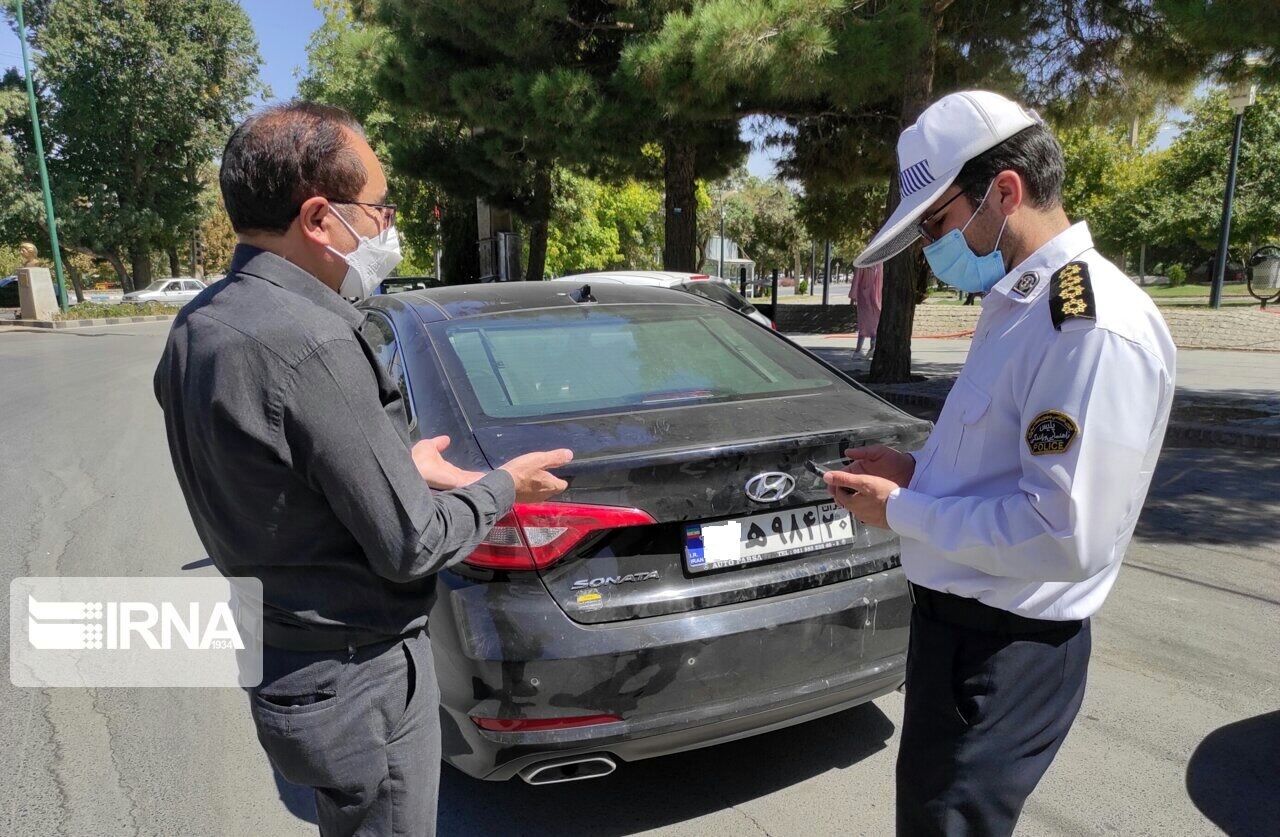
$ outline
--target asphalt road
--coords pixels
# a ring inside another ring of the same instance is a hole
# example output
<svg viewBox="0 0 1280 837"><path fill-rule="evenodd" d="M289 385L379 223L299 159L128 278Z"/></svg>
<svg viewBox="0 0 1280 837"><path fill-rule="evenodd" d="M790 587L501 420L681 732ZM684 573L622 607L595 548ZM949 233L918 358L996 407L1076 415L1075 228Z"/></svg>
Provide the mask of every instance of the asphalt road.
<svg viewBox="0 0 1280 837"><path fill-rule="evenodd" d="M1240 451L1170 449L1163 457L1128 565L1095 625L1090 685L1081 716L1055 764L1026 808L1019 833L1273 834L1280 807L1280 461ZM0 550L7 579L25 575L175 575L212 573L190 524L170 466L149 378L167 325L149 324L60 333L0 332ZM0 685L0 834L299 835L315 833L308 794L277 782L256 743L242 692L232 689L17 689L4 677ZM770 735L621 768L604 780L541 788L476 782L446 769L440 809L441 835L839 835L892 833L893 765L903 701L896 694L865 707Z"/></svg>

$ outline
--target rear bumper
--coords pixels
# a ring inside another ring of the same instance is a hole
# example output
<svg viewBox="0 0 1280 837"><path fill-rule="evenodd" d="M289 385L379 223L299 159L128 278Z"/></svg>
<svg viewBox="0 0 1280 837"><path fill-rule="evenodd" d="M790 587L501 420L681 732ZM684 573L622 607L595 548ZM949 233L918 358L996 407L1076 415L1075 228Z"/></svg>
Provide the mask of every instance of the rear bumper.
<svg viewBox="0 0 1280 837"><path fill-rule="evenodd" d="M442 701L444 759L471 776L507 780L526 766L551 757L605 752L628 762L734 740L830 714L890 692L903 682L910 608L904 574L897 568L840 583L775 598L669 616L600 625L574 624L546 595L516 582L473 584L444 573L431 625ZM570 729L518 732L480 731L470 717L545 718L604 713L618 715L620 721Z"/></svg>
<svg viewBox="0 0 1280 837"><path fill-rule="evenodd" d="M482 778L498 781L511 779L527 766L554 757L607 753L630 762L723 743L772 731L819 718L869 701L894 691L905 681L905 653L857 672L841 686L799 690L804 696L782 695L773 700L757 698L740 700L737 705L714 706L696 709L682 717L667 718L655 717L632 723L625 721L605 727L583 729L572 741L538 744L527 741L513 742L504 750L506 759ZM506 733L497 735L519 738L519 734ZM589 731L595 733L596 738L580 734ZM514 754L527 749L524 755Z"/></svg>

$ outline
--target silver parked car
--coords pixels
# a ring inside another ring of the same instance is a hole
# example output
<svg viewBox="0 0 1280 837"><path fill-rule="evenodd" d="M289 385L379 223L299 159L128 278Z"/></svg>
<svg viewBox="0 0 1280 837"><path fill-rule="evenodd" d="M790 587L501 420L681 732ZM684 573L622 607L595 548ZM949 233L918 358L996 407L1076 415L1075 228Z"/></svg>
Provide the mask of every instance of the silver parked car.
<svg viewBox="0 0 1280 837"><path fill-rule="evenodd" d="M190 302L207 286L199 280L189 277L178 277L174 278L157 280L141 290L124 294L123 301L136 303L155 302L180 306Z"/></svg>
<svg viewBox="0 0 1280 837"><path fill-rule="evenodd" d="M775 328L774 323L770 320L728 283L707 274L696 274L668 271L615 270L587 273L561 277L562 280L584 283L602 283L638 286L664 287L700 296L721 304L768 328Z"/></svg>

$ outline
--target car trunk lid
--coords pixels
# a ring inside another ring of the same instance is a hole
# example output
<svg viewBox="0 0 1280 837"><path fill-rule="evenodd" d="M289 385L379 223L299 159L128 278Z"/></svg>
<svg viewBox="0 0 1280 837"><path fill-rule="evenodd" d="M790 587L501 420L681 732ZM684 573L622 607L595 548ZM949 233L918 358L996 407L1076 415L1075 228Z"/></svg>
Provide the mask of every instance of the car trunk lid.
<svg viewBox="0 0 1280 837"><path fill-rule="evenodd" d="M820 477L805 466L808 461L827 462L839 459L848 447L878 443L914 445L922 441L926 425L847 385L804 395L682 407L479 428L474 434L484 454L494 466L530 450L573 448L576 460L558 472L569 480L569 489L554 501L572 506L635 509L645 512L654 522L598 531L539 572L549 593L572 619L588 624L683 612L794 592L867 574L897 565L897 541L890 533L852 523L851 542L812 551L802 535L799 554L703 573L685 560L690 532L702 526L759 515L762 532L781 526L784 535L813 525L824 504L830 512L832 499ZM746 483L760 474L783 474L795 482L792 492L775 502L760 502L748 496Z"/></svg>

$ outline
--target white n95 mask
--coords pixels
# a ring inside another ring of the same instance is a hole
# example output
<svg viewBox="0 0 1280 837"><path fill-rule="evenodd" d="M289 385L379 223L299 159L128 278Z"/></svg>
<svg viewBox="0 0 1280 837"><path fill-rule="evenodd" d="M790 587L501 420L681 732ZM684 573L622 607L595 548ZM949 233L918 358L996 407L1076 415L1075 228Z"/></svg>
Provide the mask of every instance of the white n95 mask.
<svg viewBox="0 0 1280 837"><path fill-rule="evenodd" d="M330 252L346 261L348 269L339 289L339 294L344 297L358 300L369 296L392 272L403 259L397 230L393 224L374 237L360 236L341 214L335 211L333 215L357 238L358 246L350 253L344 254L331 247L327 248Z"/></svg>

